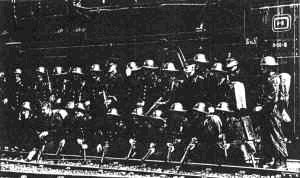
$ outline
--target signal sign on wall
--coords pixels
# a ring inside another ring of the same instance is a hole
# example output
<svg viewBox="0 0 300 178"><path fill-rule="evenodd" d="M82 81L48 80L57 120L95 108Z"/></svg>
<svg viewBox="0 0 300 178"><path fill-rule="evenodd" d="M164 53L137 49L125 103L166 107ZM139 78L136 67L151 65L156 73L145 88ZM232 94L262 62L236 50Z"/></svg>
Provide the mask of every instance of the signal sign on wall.
<svg viewBox="0 0 300 178"><path fill-rule="evenodd" d="M275 32L282 32L289 31L291 28L291 15L289 14L276 14L278 15L274 15L272 19L272 31Z"/></svg>

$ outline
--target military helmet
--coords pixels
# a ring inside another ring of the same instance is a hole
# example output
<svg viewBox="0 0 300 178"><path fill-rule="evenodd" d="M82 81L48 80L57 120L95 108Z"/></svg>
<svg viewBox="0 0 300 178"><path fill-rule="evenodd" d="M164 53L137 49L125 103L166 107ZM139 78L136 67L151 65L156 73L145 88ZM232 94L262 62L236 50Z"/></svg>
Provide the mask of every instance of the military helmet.
<svg viewBox="0 0 300 178"><path fill-rule="evenodd" d="M71 101L67 102L67 103L65 108L68 109L74 109L75 107L75 102L74 101Z"/></svg>
<svg viewBox="0 0 300 178"><path fill-rule="evenodd" d="M207 114L206 108L206 104L203 102L199 102L195 104L192 109L199 112Z"/></svg>
<svg viewBox="0 0 300 178"><path fill-rule="evenodd" d="M137 66L136 62L133 61L129 62L126 66L126 68L130 69L132 71L137 71L141 69L141 68Z"/></svg>
<svg viewBox="0 0 300 178"><path fill-rule="evenodd" d="M156 109L158 110L154 110L150 116L151 117L155 119L165 119L162 117L163 113L162 110Z"/></svg>
<svg viewBox="0 0 300 178"><path fill-rule="evenodd" d="M100 65L101 64L92 64L90 68L90 72L101 72L102 71Z"/></svg>
<svg viewBox="0 0 300 178"><path fill-rule="evenodd" d="M211 69L212 71L224 73L226 72L223 68L223 64L219 62L215 63L214 63Z"/></svg>
<svg viewBox="0 0 300 178"><path fill-rule="evenodd" d="M26 110L31 110L31 103L28 101L24 101L22 104L22 108Z"/></svg>
<svg viewBox="0 0 300 178"><path fill-rule="evenodd" d="M263 57L260 62L260 65L263 66L278 66L279 65L275 59L274 57L270 56L265 56L267 57Z"/></svg>
<svg viewBox="0 0 300 178"><path fill-rule="evenodd" d="M233 112L230 108L229 103L224 101L220 102L219 102L216 108L216 110L226 112Z"/></svg>
<svg viewBox="0 0 300 178"><path fill-rule="evenodd" d="M16 68L14 72L14 74L22 74L22 69L18 68Z"/></svg>
<svg viewBox="0 0 300 178"><path fill-rule="evenodd" d="M131 114L137 116L144 116L144 114L143 107L141 106L137 106L139 107L134 108Z"/></svg>
<svg viewBox="0 0 300 178"><path fill-rule="evenodd" d="M83 68L76 66L78 67L74 67L72 70L72 74L77 74L82 75L83 74L82 69Z"/></svg>
<svg viewBox="0 0 300 178"><path fill-rule="evenodd" d="M228 61L226 65L226 68L231 68L235 66L238 66L239 62L236 60L237 59L231 58L232 59Z"/></svg>
<svg viewBox="0 0 300 178"><path fill-rule="evenodd" d="M61 75L65 74L64 71L63 67L61 66L55 66L53 70L53 74L56 75Z"/></svg>
<svg viewBox="0 0 300 178"><path fill-rule="evenodd" d="M209 63L209 62L206 57L205 54L201 53L196 54L193 58L193 61L199 63Z"/></svg>
<svg viewBox="0 0 300 178"><path fill-rule="evenodd" d="M180 70L176 69L176 68L173 62L167 62L163 64L162 69L164 71L173 72L177 72Z"/></svg>
<svg viewBox="0 0 300 178"><path fill-rule="evenodd" d="M81 111L85 111L86 110L84 104L80 102L81 103L77 103L75 106L75 109Z"/></svg>
<svg viewBox="0 0 300 178"><path fill-rule="evenodd" d="M180 102L176 102L171 105L169 110L171 111L180 112L186 112L186 111L183 107L183 106Z"/></svg>
<svg viewBox="0 0 300 178"><path fill-rule="evenodd" d="M116 117L120 116L120 115L117 109L116 108L113 108L109 109L107 113L106 114L106 115L111 116L118 116Z"/></svg>
<svg viewBox="0 0 300 178"><path fill-rule="evenodd" d="M36 72L43 74L47 73L46 72L46 68L43 66L39 66L36 70Z"/></svg>
<svg viewBox="0 0 300 178"><path fill-rule="evenodd" d="M156 67L154 61L152 59L148 59L146 60L145 60L143 64L143 68L150 69L158 69L157 65Z"/></svg>

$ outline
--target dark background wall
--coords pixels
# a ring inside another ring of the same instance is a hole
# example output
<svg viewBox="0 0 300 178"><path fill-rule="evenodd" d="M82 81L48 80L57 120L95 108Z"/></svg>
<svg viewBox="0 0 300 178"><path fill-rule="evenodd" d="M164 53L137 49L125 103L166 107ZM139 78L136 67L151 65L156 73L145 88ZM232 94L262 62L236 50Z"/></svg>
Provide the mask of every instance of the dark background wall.
<svg viewBox="0 0 300 178"><path fill-rule="evenodd" d="M181 47L187 59L191 58L201 46L211 61L216 60L224 60L229 52L241 62L245 69L253 76L257 75L259 60L263 55L275 55L281 64L281 71L291 73L292 79L290 113L293 119L292 123L286 125L287 136L295 143L291 147L296 147L300 134L299 109L299 68L299 6L280 8L281 13L290 14L292 18L292 28L288 32L272 32L272 17L278 12L278 8L260 8L266 6L274 6L284 4L300 3L300 0L270 0L266 1L252 0L234 1L236 0L212 1L206 6L159 6L154 2L166 3L175 1L137 1L141 3L147 3L147 8L139 9L117 10L119 6L134 7L133 1L127 1L120 4L120 1L107 1L109 6L114 11L92 12L72 7L64 1L53 0L31 1L17 1L15 15L13 11L14 7L10 2L0 2L0 33L7 31L9 33L0 37L0 69L13 68L17 65L24 67L30 73L30 69L41 63L50 67L57 64L69 65L69 64L86 66L94 62L105 63L108 57L114 56L120 58L120 63L125 63L132 59L141 63L146 58L153 58L159 63L173 56L164 54L162 39L167 39ZM99 5L99 1L82 1L82 6L92 6ZM21 41L21 45L4 46L6 41ZM287 47L273 46L278 42L287 42ZM291 149L294 155L300 155L295 149ZM206 1L185 1L189 2L206 3ZM178 61L174 59L178 66Z"/></svg>

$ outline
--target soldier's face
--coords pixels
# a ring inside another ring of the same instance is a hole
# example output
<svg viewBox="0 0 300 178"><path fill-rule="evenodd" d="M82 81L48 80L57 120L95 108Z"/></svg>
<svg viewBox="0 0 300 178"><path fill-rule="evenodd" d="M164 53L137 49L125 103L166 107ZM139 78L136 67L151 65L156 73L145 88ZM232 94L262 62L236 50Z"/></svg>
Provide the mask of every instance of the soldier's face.
<svg viewBox="0 0 300 178"><path fill-rule="evenodd" d="M74 74L73 77L73 79L77 81L80 80L80 76L78 74Z"/></svg>
<svg viewBox="0 0 300 178"><path fill-rule="evenodd" d="M28 110L23 110L22 113L24 119L29 119L30 115L30 111Z"/></svg>
<svg viewBox="0 0 300 178"><path fill-rule="evenodd" d="M21 80L21 75L17 74L15 76L16 82L20 82L22 79Z"/></svg>
<svg viewBox="0 0 300 178"><path fill-rule="evenodd" d="M43 106L42 109L42 114L46 115L50 115L51 111L50 107L46 106Z"/></svg>
<svg viewBox="0 0 300 178"><path fill-rule="evenodd" d="M183 120L185 116L185 113L181 112L175 112L173 111L169 113L170 115L169 114L170 118L171 119Z"/></svg>
<svg viewBox="0 0 300 178"><path fill-rule="evenodd" d="M197 71L201 71L201 72L205 71L208 67L208 66L209 65L205 64L199 63L201 64L196 64L195 67L196 72Z"/></svg>
<svg viewBox="0 0 300 178"><path fill-rule="evenodd" d="M37 79L39 82L43 81L43 76L39 74L37 75Z"/></svg>
<svg viewBox="0 0 300 178"><path fill-rule="evenodd" d="M75 110L75 117L80 118L78 117L83 117L84 115L82 112L77 110L76 112Z"/></svg>
<svg viewBox="0 0 300 178"><path fill-rule="evenodd" d="M220 79L224 78L224 74L220 72L215 72L214 75L216 78L216 79L220 80Z"/></svg>
<svg viewBox="0 0 300 178"><path fill-rule="evenodd" d="M275 71L274 67L270 66L261 66L261 72L264 74L268 74L274 72L275 72Z"/></svg>

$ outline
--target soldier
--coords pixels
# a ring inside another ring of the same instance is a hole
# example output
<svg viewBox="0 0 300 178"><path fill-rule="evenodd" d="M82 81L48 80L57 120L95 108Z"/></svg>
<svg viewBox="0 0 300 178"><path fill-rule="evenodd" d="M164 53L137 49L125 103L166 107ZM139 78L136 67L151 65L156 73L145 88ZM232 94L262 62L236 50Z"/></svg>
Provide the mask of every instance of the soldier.
<svg viewBox="0 0 300 178"><path fill-rule="evenodd" d="M161 95L164 101L168 103L173 103L176 101L178 101L178 91L181 86L182 88L181 84L184 82L178 79L178 74L179 70L177 70L173 62L167 62L165 63L164 63L161 70L162 72L162 74L160 78L161 79L160 84ZM167 108L169 107L168 105Z"/></svg>
<svg viewBox="0 0 300 178"><path fill-rule="evenodd" d="M146 112L146 110L147 110L152 107L154 102L159 99L160 95L158 88L158 78L157 73L158 67L156 66L155 65L154 61L150 59L146 59L148 60L145 60L143 65L142 68L142 78L143 94L141 99L139 100L144 101L145 101L145 114L150 112Z"/></svg>
<svg viewBox="0 0 300 178"><path fill-rule="evenodd" d="M53 95L55 102L57 105L57 107L60 107L60 104L64 104L65 102L65 95L67 91L66 84L67 84L67 80L66 76L67 74L62 66L55 66L53 70L52 78L53 80L52 91L53 89Z"/></svg>
<svg viewBox="0 0 300 178"><path fill-rule="evenodd" d="M118 103L122 101L125 94L124 93L123 89L124 79L120 71L119 70L119 65L116 63L118 62L111 61L108 65L108 71L106 72L105 79L105 91L107 96L111 95L116 97ZM108 101L103 101L106 102ZM113 107L115 107L114 105Z"/></svg>
<svg viewBox="0 0 300 178"><path fill-rule="evenodd" d="M168 143L169 143L173 144L175 150L173 151L171 159L174 160L179 160L181 156L184 149L185 145L187 145L190 139L186 133L187 126L186 110L184 109L182 104L178 102L174 102L170 107L167 122L167 133L168 139L167 137Z"/></svg>
<svg viewBox="0 0 300 178"><path fill-rule="evenodd" d="M135 108L135 104L141 100L143 92L143 87L141 79L141 67L137 66L136 62L132 61L133 62L129 62L126 66L125 72L127 77L126 78L126 82L128 85L127 91L128 95L128 96L124 98L124 104L125 102L128 108L124 110L126 111L130 111Z"/></svg>
<svg viewBox="0 0 300 178"><path fill-rule="evenodd" d="M206 138L205 138L203 133L204 127L204 122L207 118L208 113L207 111L206 104L203 102L198 102L193 106L190 117L189 116L188 129L188 133L187 133L190 138L196 137L198 140L199 144L198 144L196 149L190 154L192 154L191 159L193 159L193 161L202 162L203 162L207 161L206 152L206 147L207 149L206 142Z"/></svg>
<svg viewBox="0 0 300 178"><path fill-rule="evenodd" d="M205 147L203 155L207 156L206 157L201 159L206 159L206 162L215 163L220 162L222 159L222 155L226 157L227 153L227 149L223 149L224 153L225 154L220 154L220 145L221 143L221 148L226 148L224 142L224 138L222 134L223 130L222 131L223 125L221 118L215 113L215 108L211 106L209 107L208 108L208 114L204 122L204 128L202 133L202 137L203 139L201 143ZM222 140L223 138L223 142L221 142Z"/></svg>
<svg viewBox="0 0 300 178"><path fill-rule="evenodd" d="M106 139L105 140L108 144L109 145L109 149L108 150L104 150L102 151L107 151L106 155L113 155L119 157L125 157L129 148L128 141L129 139L128 128L127 124L121 116L116 108L112 108L107 112L106 116L107 115L105 123L106 123L105 134Z"/></svg>
<svg viewBox="0 0 300 178"><path fill-rule="evenodd" d="M35 97L33 98L35 99L37 103L42 102L49 101L50 96L52 92L51 84L49 78L48 71L46 71L47 69L43 66L39 66L36 70L36 77L34 81L33 80L33 85L31 88L32 91Z"/></svg>
<svg viewBox="0 0 300 178"><path fill-rule="evenodd" d="M93 64L90 66L89 75L90 75L89 78L88 84L89 88L90 98L93 103L95 101L100 98L99 97L100 94L103 89L103 85L101 84L103 81L102 70L100 66L100 64Z"/></svg>
<svg viewBox="0 0 300 178"><path fill-rule="evenodd" d="M261 85L259 85L261 91L259 100L258 105L255 109L255 111L260 111L262 114L261 122L262 132L261 134L264 158L262 163L263 167L286 168L286 162L288 155L288 153L285 136L282 130L282 122L290 122L290 118L286 111L288 95L288 87L282 79L283 74L278 74L277 71L279 65L276 61L274 57L268 56L262 58L260 64L262 71L262 76Z"/></svg>
<svg viewBox="0 0 300 178"><path fill-rule="evenodd" d="M84 101L88 98L87 93L86 81L84 77L84 75L82 71L82 68L77 66L72 69L70 79L68 82L67 87L67 91L69 91L67 94L66 100L73 100L76 102L80 102Z"/></svg>
<svg viewBox="0 0 300 178"><path fill-rule="evenodd" d="M127 158L134 157L141 157L143 152L147 147L145 141L145 131L146 127L144 123L145 116L144 115L144 111L143 109L144 103L140 102L136 104L136 106L131 113L131 118L129 122L130 138L128 141L130 145L130 150L128 151Z"/></svg>
<svg viewBox="0 0 300 178"><path fill-rule="evenodd" d="M214 63L211 69L212 75L213 76L209 76L208 83L209 93L208 91L209 101L212 105L217 105L218 103L219 102L227 99L226 96L227 98L226 94L228 89L228 81L226 77L226 72L223 68L223 64L219 62L215 63Z"/></svg>
<svg viewBox="0 0 300 178"><path fill-rule="evenodd" d="M36 116L34 115L32 111L31 102L27 101L24 101L21 106L20 110L18 113L17 121L14 126L16 129L17 134L22 135L22 137L15 137L16 141L15 142L17 146L20 146L24 148L29 148L32 144L36 143L36 136L34 128L34 121Z"/></svg>
<svg viewBox="0 0 300 178"><path fill-rule="evenodd" d="M228 71L228 78L226 94L226 99L233 108L235 110L239 110L239 111L247 109L247 103L246 99L251 98L247 96L251 93L246 92L248 88L248 84L247 77L244 71L240 69L239 64L239 63L236 59L232 58L228 58L227 61L226 67Z"/></svg>
<svg viewBox="0 0 300 178"><path fill-rule="evenodd" d="M231 110L229 105L228 102L220 102L216 108L223 123L223 128L226 140L226 145L224 145L223 149L228 149L228 155L227 159L229 163L234 164L242 165L247 165L247 161L251 160L251 156L255 151L255 147L252 148L249 146L244 125L242 118L238 117L236 113L232 110ZM229 146L229 148L226 147Z"/></svg>
<svg viewBox="0 0 300 178"><path fill-rule="evenodd" d="M5 72L2 72L1 70L0 75L0 103L5 104L9 103L8 102L8 96L7 91L8 93L7 85L8 85L6 76Z"/></svg>
<svg viewBox="0 0 300 178"><path fill-rule="evenodd" d="M104 88L104 80L103 71L100 65L100 64L95 63L90 66L88 82L87 84L88 90L89 99L90 103L90 107L91 115L93 119L97 119L103 120L106 110L107 109L104 103L104 95L106 94Z"/></svg>
<svg viewBox="0 0 300 178"><path fill-rule="evenodd" d="M166 140L165 135L166 137L166 131L167 123L166 118L163 117L163 113L162 111L157 109L153 111L147 119L148 120L144 123L146 127L144 131L144 134L146 134L145 139L147 147L149 145L147 153L142 157L142 160L145 160L151 157L155 159L161 159L165 152L166 145Z"/></svg>
<svg viewBox="0 0 300 178"><path fill-rule="evenodd" d="M14 72L15 76L15 103L13 103L13 108L14 110L18 110L18 107L21 106L21 105L25 99L27 92L28 92L27 87L24 82L24 79L23 72L20 68L16 68Z"/></svg>
<svg viewBox="0 0 300 178"><path fill-rule="evenodd" d="M195 63L194 72L190 77L186 80L184 85L188 92L187 91L188 98L187 96L185 102L188 106L192 107L192 104L196 103L198 101L202 101L207 102L208 100L208 91L209 91L207 78L209 63L204 53L197 53L193 58L193 62Z"/></svg>

